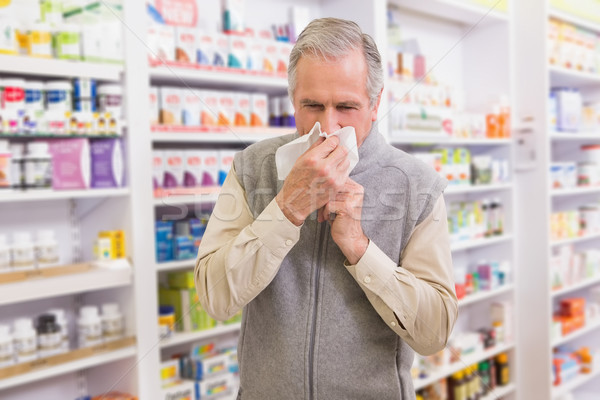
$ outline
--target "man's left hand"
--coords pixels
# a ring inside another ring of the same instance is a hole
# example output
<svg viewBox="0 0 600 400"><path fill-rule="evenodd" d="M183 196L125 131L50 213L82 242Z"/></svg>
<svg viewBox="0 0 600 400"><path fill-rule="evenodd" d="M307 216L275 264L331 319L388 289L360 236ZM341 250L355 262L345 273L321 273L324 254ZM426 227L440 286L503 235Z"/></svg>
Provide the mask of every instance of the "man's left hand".
<svg viewBox="0 0 600 400"><path fill-rule="evenodd" d="M348 178L342 190L337 193L335 199L331 200L323 207L319 209L318 216L319 222L327 221L331 221L331 234L333 239L347 258L349 263L353 265L357 263L366 251L369 241L362 229L361 222L364 193L364 188L353 180Z"/></svg>

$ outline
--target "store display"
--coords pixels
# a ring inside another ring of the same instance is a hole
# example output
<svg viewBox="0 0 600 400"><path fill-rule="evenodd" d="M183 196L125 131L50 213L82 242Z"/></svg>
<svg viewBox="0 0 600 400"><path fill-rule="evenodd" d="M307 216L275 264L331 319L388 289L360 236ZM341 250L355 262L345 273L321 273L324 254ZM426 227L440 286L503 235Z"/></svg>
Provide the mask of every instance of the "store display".
<svg viewBox="0 0 600 400"><path fill-rule="evenodd" d="M600 39L597 33L570 23L550 18L549 22L548 37L547 39L549 63L558 66L583 72L596 74L600 72L600 59L598 55L600 47Z"/></svg>

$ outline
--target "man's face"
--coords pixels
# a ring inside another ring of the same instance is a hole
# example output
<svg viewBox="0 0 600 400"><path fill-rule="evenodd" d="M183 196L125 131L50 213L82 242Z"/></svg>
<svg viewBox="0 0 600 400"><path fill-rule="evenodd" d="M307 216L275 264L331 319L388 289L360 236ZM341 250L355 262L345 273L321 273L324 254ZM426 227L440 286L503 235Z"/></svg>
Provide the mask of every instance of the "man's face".
<svg viewBox="0 0 600 400"><path fill-rule="evenodd" d="M342 58L332 61L324 61L318 57L302 56L297 64L296 87L293 100L297 130L301 136L308 133L318 120L323 132L331 133L346 126L355 127L358 147L360 146L370 131L372 123L377 118L378 100L374 107L370 107L366 86L367 76L367 66L361 50L357 49Z"/></svg>

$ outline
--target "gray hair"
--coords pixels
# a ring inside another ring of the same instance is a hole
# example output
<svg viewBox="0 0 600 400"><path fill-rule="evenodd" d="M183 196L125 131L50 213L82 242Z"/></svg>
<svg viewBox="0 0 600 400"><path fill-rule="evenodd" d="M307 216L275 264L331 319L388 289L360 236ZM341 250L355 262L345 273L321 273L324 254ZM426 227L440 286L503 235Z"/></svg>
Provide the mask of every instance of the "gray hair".
<svg viewBox="0 0 600 400"><path fill-rule="evenodd" d="M375 105L379 94L383 87L383 72L381 56L374 41L371 36L362 32L359 26L355 22L336 18L320 18L310 22L300 35L290 55L288 70L288 94L292 100L296 86L296 67L302 55L316 56L327 60L336 59L347 55L349 51L359 48L363 50L367 67L367 79L366 86L371 108Z"/></svg>

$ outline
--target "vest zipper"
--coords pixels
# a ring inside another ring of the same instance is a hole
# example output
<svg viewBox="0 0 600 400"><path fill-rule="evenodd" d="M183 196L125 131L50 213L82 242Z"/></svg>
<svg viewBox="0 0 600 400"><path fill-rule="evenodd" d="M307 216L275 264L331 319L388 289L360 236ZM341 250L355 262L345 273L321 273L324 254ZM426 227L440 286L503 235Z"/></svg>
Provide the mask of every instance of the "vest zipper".
<svg viewBox="0 0 600 400"><path fill-rule="evenodd" d="M314 376L313 378L314 370L314 354L317 314L319 299L319 286L321 263L326 246L325 243L326 236L328 229L328 222L320 223L319 230L320 228L319 239L319 247L317 257L316 269L313 280L314 284L314 299L311 330L309 348L309 399L314 400Z"/></svg>

